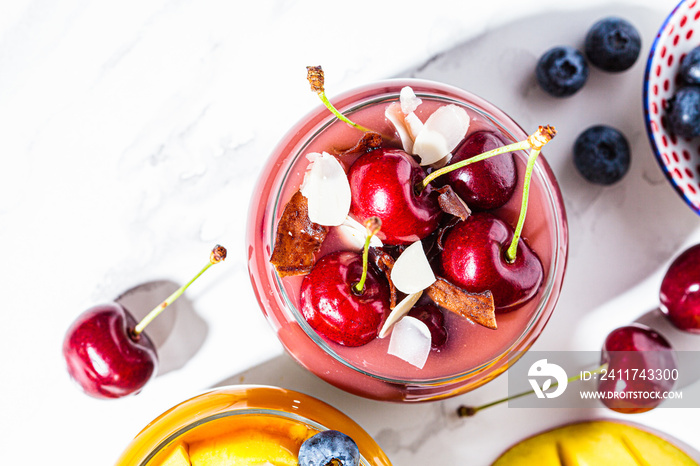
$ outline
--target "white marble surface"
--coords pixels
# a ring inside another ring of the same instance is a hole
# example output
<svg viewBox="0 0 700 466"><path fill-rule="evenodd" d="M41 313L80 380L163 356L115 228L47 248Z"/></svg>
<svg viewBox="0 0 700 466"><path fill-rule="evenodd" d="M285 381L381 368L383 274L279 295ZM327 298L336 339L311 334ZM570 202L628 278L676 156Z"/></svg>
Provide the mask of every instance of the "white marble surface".
<svg viewBox="0 0 700 466"><path fill-rule="evenodd" d="M525 127L552 122L561 132L547 153L563 189L571 230L569 267L558 309L536 345L537 349L596 350L607 332L656 308L658 286L671 257L700 240L700 222L668 185L651 154L641 118L641 83L645 57L621 77L594 71L584 93L563 101L549 98L534 86L531 72L539 53L560 42L579 46L587 28L599 16L615 13L632 19L642 32L646 56L654 34L676 0L629 0L611 5L603 0L454 2L450 0L334 3L313 1L227 2L219 0L130 0L114 3L91 0L13 0L0 3L0 275L4 332L0 342L0 442L4 464L110 465L133 436L157 414L205 388L228 382L271 383L305 391L338 406L374 435L396 465L461 464L487 465L506 447L529 434L569 420L618 415L602 409L527 410L498 407L467 421L454 418L455 406L490 401L506 394L505 376L470 394L439 403L405 406L361 400L329 386L296 367L286 356L258 309L247 274L243 244L245 221L253 184L269 152L288 127L318 103L305 84L305 64L323 64L330 95L375 79L409 74L444 81L469 89L501 106ZM66 375L60 349L66 327L80 312L96 303L110 301L135 286L160 280L182 284L202 266L212 245L218 242L229 248L228 261L211 269L159 328L179 337L161 342L169 363L139 396L109 402L94 400L80 393ZM592 187L573 173L569 147L580 130L599 121L622 128L633 146L633 167L622 183L610 188ZM630 418L700 448L699 410L659 409Z"/></svg>

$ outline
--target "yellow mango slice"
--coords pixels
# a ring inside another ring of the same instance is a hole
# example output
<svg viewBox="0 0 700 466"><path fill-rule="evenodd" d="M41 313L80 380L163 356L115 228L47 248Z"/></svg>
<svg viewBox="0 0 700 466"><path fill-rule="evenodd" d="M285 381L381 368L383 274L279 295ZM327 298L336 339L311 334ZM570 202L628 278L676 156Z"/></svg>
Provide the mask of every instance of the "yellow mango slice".
<svg viewBox="0 0 700 466"><path fill-rule="evenodd" d="M297 466L296 454L290 451L280 444L279 438L260 432L249 431L245 433L239 431L236 436L220 437L190 445L190 457L192 466L251 465L271 463L276 466Z"/></svg>
<svg viewBox="0 0 700 466"><path fill-rule="evenodd" d="M162 461L157 462L154 466L191 466L191 465L188 453L186 449L182 444L178 444Z"/></svg>
<svg viewBox="0 0 700 466"><path fill-rule="evenodd" d="M200 432L188 438L191 466L203 466L224 465L229 466L248 465L298 466L297 457L300 446L306 439L314 434L315 430L297 422L275 417L254 417L240 416L208 429L206 433Z"/></svg>
<svg viewBox="0 0 700 466"><path fill-rule="evenodd" d="M642 466L665 465L683 466L698 465L693 459L669 442L651 433L626 424L607 421L590 421L565 426L542 433L524 440L509 449L494 462L492 466L515 466L536 464L540 466Z"/></svg>

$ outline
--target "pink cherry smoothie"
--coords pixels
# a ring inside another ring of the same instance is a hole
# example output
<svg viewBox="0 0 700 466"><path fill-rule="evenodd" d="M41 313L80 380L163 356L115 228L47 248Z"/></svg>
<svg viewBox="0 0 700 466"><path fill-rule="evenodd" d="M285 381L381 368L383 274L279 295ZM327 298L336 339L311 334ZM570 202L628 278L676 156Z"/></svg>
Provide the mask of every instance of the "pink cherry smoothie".
<svg viewBox="0 0 700 466"><path fill-rule="evenodd" d="M286 203L299 188L309 163L305 156L312 152L338 153L355 145L363 133L331 116L325 108L320 108L300 122L277 147L263 173L251 207L248 236L249 269L256 294L263 310L288 352L307 369L336 386L359 395L377 399L400 401L421 401L451 396L473 389L507 369L509 352L526 350L541 332L554 308L562 282L567 254L567 227L563 205L556 181L542 155L537 162L530 189L530 200L523 236L543 264L545 278L535 297L520 307L496 314L497 330L486 328L447 310L443 311L448 340L439 348L433 348L424 366L420 369L388 353L390 337L376 338L363 346L347 347L326 340L309 326L299 311L300 288L303 276L280 278L269 261L275 238L275 228ZM383 135L385 142L383 147L401 147L393 125L383 116L387 105L397 101L400 88L410 85L423 102L414 113L424 122L440 105L455 104L464 107L471 118L467 135L482 130L497 132L509 143L525 139L528 135L499 110L481 99L456 88L426 81L405 80L384 82L358 89L333 100L337 108L355 122ZM527 153L521 152L515 158L519 181L514 195L506 205L491 212L515 227L519 213ZM337 227L331 227L316 260L335 251L359 249L345 240ZM359 154L340 158L346 172ZM432 185L439 188L448 182L439 178ZM424 296L420 303L428 302Z"/></svg>

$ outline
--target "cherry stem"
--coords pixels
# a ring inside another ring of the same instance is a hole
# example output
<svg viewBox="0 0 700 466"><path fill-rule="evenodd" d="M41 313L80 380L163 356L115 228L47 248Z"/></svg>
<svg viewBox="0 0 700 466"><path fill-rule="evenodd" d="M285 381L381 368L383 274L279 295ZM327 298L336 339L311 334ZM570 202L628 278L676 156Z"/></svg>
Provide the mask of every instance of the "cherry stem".
<svg viewBox="0 0 700 466"><path fill-rule="evenodd" d="M532 149L529 155L524 178L523 193L520 212L511 243L506 253L506 260L510 263L514 262L516 257L518 244L524 225L528 205L530 184L535 162L540 152L538 149Z"/></svg>
<svg viewBox="0 0 700 466"><path fill-rule="evenodd" d="M336 109L329 100L324 92L317 93L324 104L338 119L359 130L365 132L369 132L372 131L363 126L352 121L345 116Z"/></svg>
<svg viewBox="0 0 700 466"><path fill-rule="evenodd" d="M440 176L474 163L481 161L500 154L521 150L532 149L540 151L544 145L548 143L556 134L556 129L552 126L549 125L545 126L539 126L537 131L530 135L524 140L496 148L462 161L455 163L434 171L424 178L420 186L420 191L426 188L428 184Z"/></svg>
<svg viewBox="0 0 700 466"><path fill-rule="evenodd" d="M138 336L162 311L180 297L189 286L207 270L211 266L224 260L227 252L224 246L216 245L210 254L210 259L208 264L202 268L200 272L193 277L190 281L178 289L146 315L136 326L132 332L134 336Z"/></svg>
<svg viewBox="0 0 700 466"><path fill-rule="evenodd" d="M502 403L529 395L535 393L535 390L531 390L508 397L504 398L475 407L462 405L457 408L457 413L458 417L469 417L473 416L480 411ZM608 364L606 363L600 366L595 370L590 372L590 374L595 375L600 374L608 369ZM583 373L582 371L580 373L567 379L567 383L573 382L580 379ZM551 383L552 388L557 386L558 382Z"/></svg>
<svg viewBox="0 0 700 466"><path fill-rule="evenodd" d="M381 220L377 217L370 217L365 223L367 234L363 250L363 272L360 281L353 286L355 293L362 294L364 289L364 285L366 280L368 269L369 247L371 239L381 228Z"/></svg>
<svg viewBox="0 0 700 466"><path fill-rule="evenodd" d="M507 145L499 147L490 151L480 154L470 158L444 167L434 171L424 178L420 185L420 189L421 191L427 187L430 183L438 177L471 164L487 159L494 156L509 152L520 150L530 149L529 139L528 139Z"/></svg>
<svg viewBox="0 0 700 466"><path fill-rule="evenodd" d="M307 66L307 79L311 86L311 90L316 93L324 104L338 119L359 130L365 132L370 132L371 130L353 122L337 110L329 100L325 94L324 83L325 82L324 73L321 66Z"/></svg>

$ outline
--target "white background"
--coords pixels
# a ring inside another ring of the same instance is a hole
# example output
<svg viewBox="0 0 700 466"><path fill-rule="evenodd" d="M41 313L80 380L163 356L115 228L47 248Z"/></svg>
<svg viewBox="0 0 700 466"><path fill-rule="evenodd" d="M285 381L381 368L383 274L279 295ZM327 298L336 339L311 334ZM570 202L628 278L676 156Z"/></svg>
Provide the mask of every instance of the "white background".
<svg viewBox="0 0 700 466"><path fill-rule="evenodd" d="M136 432L167 408L207 388L222 383L270 383L304 391L334 404L370 431L397 465L462 464L486 465L511 444L535 432L572 420L616 415L604 409L525 410L499 406L466 421L454 418L457 405L487 402L506 395L506 376L468 395L437 403L407 406L367 401L341 392L305 373L289 360L259 310L247 274L244 235L247 212L254 183L268 154L287 129L318 103L305 82L305 65L321 63L326 71L326 88L329 96L380 78L414 75L457 84L496 103L525 127L552 122L561 133L546 151L562 187L571 229L569 267L559 306L535 348L545 350L597 350L608 331L657 308L659 283L673 256L700 240L698 218L669 187L653 158L641 118L641 89L644 66L652 38L676 0L641 0L621 2L532 0L368 2L173 0L103 2L92 0L13 0L0 3L0 282L3 336L0 340L0 444L3 464L111 465ZM183 284L207 261L208 252L216 242L229 248L228 261L211 269L153 331L177 328L178 341L161 342L166 365L139 396L113 401L97 401L82 394L67 377L61 352L65 329L78 314L96 303L110 301L138 285L162 280ZM560 43L579 46L593 20L612 13L631 18L643 34L643 53L633 69L615 77L594 70L583 93L565 101L550 98L534 86L531 72L540 53ZM569 149L578 132L599 121L623 129L633 148L633 165L625 180L610 188L592 187L573 172ZM626 418L660 430L700 449L698 410L661 409ZM698 338L685 338L677 344L700 349Z"/></svg>

